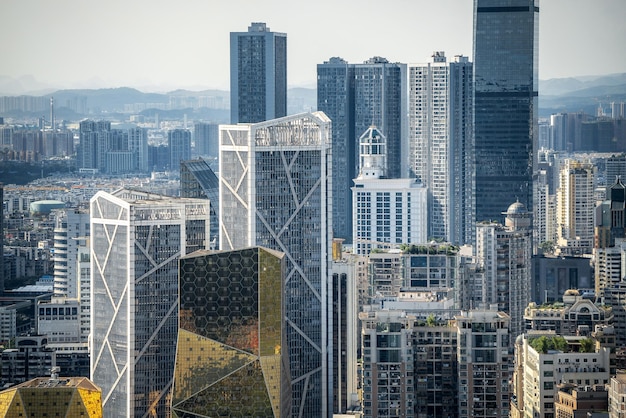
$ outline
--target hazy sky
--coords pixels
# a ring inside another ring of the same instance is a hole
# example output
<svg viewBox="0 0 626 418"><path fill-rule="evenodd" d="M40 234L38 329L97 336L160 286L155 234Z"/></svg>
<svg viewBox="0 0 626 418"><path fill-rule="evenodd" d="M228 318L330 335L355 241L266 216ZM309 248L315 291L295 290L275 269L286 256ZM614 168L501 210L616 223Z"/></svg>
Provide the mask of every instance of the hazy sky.
<svg viewBox="0 0 626 418"><path fill-rule="evenodd" d="M355 64L374 56L382 56L393 62L428 62L433 51L442 49L449 58L458 54L472 56L472 0L320 0L314 1L276 0L0 0L0 36L2 47L0 57L0 76L32 75L39 81L59 87L80 87L153 86L162 91L174 88L229 88L229 31L246 31L251 21L266 22L270 29L288 34L288 85L315 85L316 65L333 56L339 56ZM540 79L626 72L626 0L541 0L540 7Z"/></svg>

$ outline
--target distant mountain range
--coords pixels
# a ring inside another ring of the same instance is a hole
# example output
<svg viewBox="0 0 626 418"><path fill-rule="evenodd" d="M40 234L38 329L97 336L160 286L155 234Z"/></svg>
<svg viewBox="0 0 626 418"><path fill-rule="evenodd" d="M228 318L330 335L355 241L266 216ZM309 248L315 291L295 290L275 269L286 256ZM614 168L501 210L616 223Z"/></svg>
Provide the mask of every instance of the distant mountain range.
<svg viewBox="0 0 626 418"><path fill-rule="evenodd" d="M144 108L161 107L175 102L178 108L183 108L187 105L186 98L198 100L198 106L220 109L225 119L230 98L227 90L208 90L194 91L181 89L163 93L144 92L130 87L91 89L70 89L58 90L39 82L33 76L24 76L16 79L0 75L0 96L28 95L33 96L53 96L59 110L66 104L79 99L85 101L90 113L101 111L108 112L120 112L125 110L125 106L139 104ZM539 115L544 117L557 112L571 112L582 111L595 115L598 107L608 108L611 102L626 102L626 73L599 76L585 76L539 80ZM293 87L288 90L288 114L314 110L317 108L315 88Z"/></svg>

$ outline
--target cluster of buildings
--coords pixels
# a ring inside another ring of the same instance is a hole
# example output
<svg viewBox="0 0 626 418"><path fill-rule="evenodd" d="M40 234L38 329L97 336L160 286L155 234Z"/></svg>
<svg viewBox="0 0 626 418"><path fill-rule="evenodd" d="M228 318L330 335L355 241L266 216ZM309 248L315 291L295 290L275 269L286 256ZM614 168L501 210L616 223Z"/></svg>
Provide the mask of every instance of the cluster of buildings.
<svg viewBox="0 0 626 418"><path fill-rule="evenodd" d="M318 66L318 110L287 116L286 85L286 34L271 31L264 23L252 23L246 32L231 32L231 125L196 125L194 155L190 130L171 129L161 147L164 168L177 173L180 188L170 195L127 184L112 190L94 190L80 205L67 204L38 221L52 223L52 282L46 291L18 299L27 289L2 292L13 304L2 306L8 324L17 323L18 306L34 309L35 317L19 334L16 326L6 333L0 378L11 387L0 395L13 410L26 411L16 395L37 388L66 386L82 394L87 410L99 401L105 416L271 416L326 417L342 414L366 417L575 417L588 412L623 417L626 378L618 370L626 368L626 284L622 264L626 251L626 188L618 177L600 188L592 158L574 158L557 150L538 149L536 37L539 9L535 0L478 1L474 11L474 63L460 54L449 61L443 52L435 52L429 64L400 64L378 56L356 65L336 57ZM80 121L76 151L78 167L92 175L151 171L154 163L146 129L113 129L109 121ZM59 378L23 383L58 366L62 375L87 376L91 382ZM621 174L623 157L606 158L605 172ZM192 156L216 156L219 167Z"/></svg>

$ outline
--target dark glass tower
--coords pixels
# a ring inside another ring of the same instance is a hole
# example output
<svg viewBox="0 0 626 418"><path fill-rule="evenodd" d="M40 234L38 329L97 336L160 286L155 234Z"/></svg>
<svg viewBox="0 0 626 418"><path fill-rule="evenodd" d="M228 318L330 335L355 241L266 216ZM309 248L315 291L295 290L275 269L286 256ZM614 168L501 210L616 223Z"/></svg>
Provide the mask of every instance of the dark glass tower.
<svg viewBox="0 0 626 418"><path fill-rule="evenodd" d="M476 170L475 189L476 221L498 220L509 204L518 200L531 210L532 206L532 176L537 144L538 74L538 21L539 13L538 0L474 0L474 32L475 130L475 163Z"/></svg>
<svg viewBox="0 0 626 418"><path fill-rule="evenodd" d="M231 123L254 123L286 116L287 102L287 71L286 48L287 38L285 33L271 32L265 23L253 22L248 28L248 32L230 32L230 43Z"/></svg>
<svg viewBox="0 0 626 418"><path fill-rule="evenodd" d="M342 238L351 243L352 237L352 212L351 195L352 181L356 176L356 150L357 144L354 127L354 65L349 64L341 58L333 57L328 61L317 65L317 109L324 112L332 121L333 209L333 236Z"/></svg>

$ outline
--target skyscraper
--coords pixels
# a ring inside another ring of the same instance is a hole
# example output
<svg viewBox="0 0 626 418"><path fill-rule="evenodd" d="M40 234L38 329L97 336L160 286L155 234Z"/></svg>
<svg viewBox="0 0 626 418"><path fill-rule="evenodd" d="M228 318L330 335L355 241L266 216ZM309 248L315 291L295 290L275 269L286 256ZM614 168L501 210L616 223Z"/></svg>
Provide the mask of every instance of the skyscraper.
<svg viewBox="0 0 626 418"><path fill-rule="evenodd" d="M79 144L77 150L77 169L89 169L104 172L106 168L106 153L109 147L109 133L111 130L111 123L107 121L99 121L85 120L80 122L79 127Z"/></svg>
<svg viewBox="0 0 626 418"><path fill-rule="evenodd" d="M285 33L271 32L264 22L252 22L247 32L230 32L230 61L231 123L255 123L285 116L287 112L287 37Z"/></svg>
<svg viewBox="0 0 626 418"><path fill-rule="evenodd" d="M387 155L388 163L386 176L390 178L408 177L408 152L406 106L406 64L390 63L387 59L380 57L373 57L361 64L349 64L341 58L333 57L328 61L318 65L317 99L319 111L323 111L333 122L333 229L334 237L344 238L348 243L352 238L352 197L350 191L352 181L359 173L359 156L358 143L360 135L374 124L387 139Z"/></svg>
<svg viewBox="0 0 626 418"><path fill-rule="evenodd" d="M325 113L332 121L333 207L333 236L342 238L349 242L352 238L352 198L351 193L352 181L358 173L357 146L354 121L354 65L338 57L333 57L322 64L317 64L317 109Z"/></svg>
<svg viewBox="0 0 626 418"><path fill-rule="evenodd" d="M406 64L396 63L390 63L387 59L380 57L372 57L363 63L355 65L355 133L359 134L366 131L371 125L376 125L387 139L387 177L392 178L408 177L408 161L406 157L408 150L408 145L406 141L407 126L406 111L407 107L406 92ZM359 167L356 167L354 172L358 172ZM358 158L358 151L355 147L357 153L355 158Z"/></svg>
<svg viewBox="0 0 626 418"><path fill-rule="evenodd" d="M292 386L293 416L326 417L332 410L332 384L328 371L332 369L332 359L329 355L329 334L330 278L332 223L329 205L332 199L331 144L330 120L323 112L296 115L254 124L220 125L220 249L229 250L258 245L283 252L286 259L285 284L285 320Z"/></svg>
<svg viewBox="0 0 626 418"><path fill-rule="evenodd" d="M538 25L539 12L538 0L474 0L474 33L473 46L475 93L475 154L476 181L475 186L476 222L499 219L509 203L518 200L532 211L532 176L536 158L538 95Z"/></svg>
<svg viewBox="0 0 626 418"><path fill-rule="evenodd" d="M197 199L179 199L122 189L112 194L100 191L90 200L91 230L91 267L92 276L91 299L91 378L102 390L105 416L117 417L167 416L170 406L178 325L178 258L192 252L206 248L206 235L208 228L209 201Z"/></svg>
<svg viewBox="0 0 626 418"><path fill-rule="evenodd" d="M193 155L203 157L217 157L218 153L219 143L218 135L219 131L219 125L211 123L199 122L194 124L194 142L195 146Z"/></svg>
<svg viewBox="0 0 626 418"><path fill-rule="evenodd" d="M180 166L180 196L186 198L192 198L209 199L210 207L210 249L218 249L219 223L219 179L206 161L202 159L196 160L181 161Z"/></svg>
<svg viewBox="0 0 626 418"><path fill-rule="evenodd" d="M456 56L453 62L447 62L444 52L438 51L433 54L433 62L422 64L409 64L409 129L410 169L415 175L428 189L428 236L459 244L472 243L474 234L473 169L473 132L472 123L473 111L472 66L467 57Z"/></svg>
<svg viewBox="0 0 626 418"><path fill-rule="evenodd" d="M284 254L261 247L254 247L237 250L217 252L201 251L180 259L180 284L179 331L172 407L174 417L239 416L287 417L291 409L290 386L287 349L284 338L283 293Z"/></svg>
<svg viewBox="0 0 626 418"><path fill-rule="evenodd" d="M563 163L559 172L560 184L557 193L557 222L558 250L561 255L572 255L591 254L594 243L594 216L596 201L594 194L595 184L595 166L590 162L586 162L567 159Z"/></svg>
<svg viewBox="0 0 626 418"><path fill-rule="evenodd" d="M149 171L148 160L148 141L146 129L137 127L128 130L128 151L132 152L133 163L132 165L134 170L145 173Z"/></svg>

